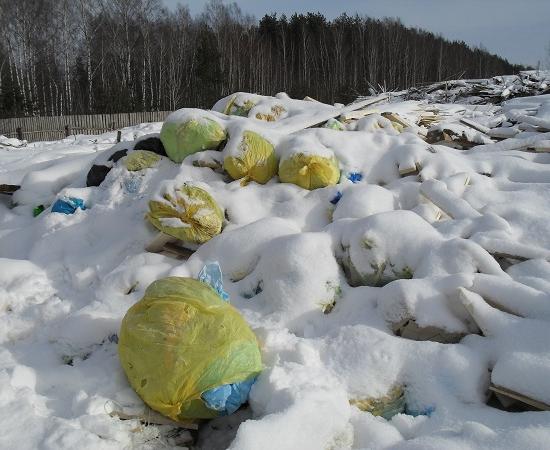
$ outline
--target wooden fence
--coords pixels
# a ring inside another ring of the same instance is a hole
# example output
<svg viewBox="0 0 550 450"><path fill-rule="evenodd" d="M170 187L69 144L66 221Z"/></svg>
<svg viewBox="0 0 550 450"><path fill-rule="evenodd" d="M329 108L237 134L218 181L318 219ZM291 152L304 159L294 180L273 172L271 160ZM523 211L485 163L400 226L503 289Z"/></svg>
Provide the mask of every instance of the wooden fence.
<svg viewBox="0 0 550 450"><path fill-rule="evenodd" d="M30 117L0 119L0 135L17 138L31 142L37 141L58 140L70 135L83 134L100 134L107 131L118 130L125 127L148 122L162 122L171 111L155 111L153 112L144 112L109 114L83 115L50 116Z"/></svg>

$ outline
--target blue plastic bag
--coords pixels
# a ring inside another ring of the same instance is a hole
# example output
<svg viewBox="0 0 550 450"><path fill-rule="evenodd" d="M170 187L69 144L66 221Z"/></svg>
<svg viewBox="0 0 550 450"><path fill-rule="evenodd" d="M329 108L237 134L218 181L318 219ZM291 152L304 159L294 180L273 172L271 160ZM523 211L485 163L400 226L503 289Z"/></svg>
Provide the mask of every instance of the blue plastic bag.
<svg viewBox="0 0 550 450"><path fill-rule="evenodd" d="M352 172L347 175L348 180L355 184L359 182L363 179L363 175L361 173L357 172Z"/></svg>
<svg viewBox="0 0 550 450"><path fill-rule="evenodd" d="M225 385L211 389L203 393L201 397L208 408L219 411L221 415L229 415L237 411L239 407L247 401L251 388L256 379L255 378L241 382Z"/></svg>
<svg viewBox="0 0 550 450"><path fill-rule="evenodd" d="M405 414L410 415L414 417L421 416L421 415L431 417L431 416L435 411L435 406L430 406L420 409L412 409L407 406L405 410Z"/></svg>
<svg viewBox="0 0 550 450"><path fill-rule="evenodd" d="M224 291L223 286L222 272L219 264L216 260L216 262L208 262L201 270L198 275L198 280L202 282L206 283L212 287L224 301L229 301L229 294Z"/></svg>
<svg viewBox="0 0 550 450"><path fill-rule="evenodd" d="M124 180L124 184L125 188L128 193L137 193L140 189L142 182L142 177L139 175L132 175Z"/></svg>
<svg viewBox="0 0 550 450"><path fill-rule="evenodd" d="M335 205L339 202L342 197L343 193L339 191L338 190L336 194L330 201L330 203L334 205Z"/></svg>
<svg viewBox="0 0 550 450"><path fill-rule="evenodd" d="M208 408L220 412L221 415L229 415L237 411L239 407L247 401L249 393L256 378L240 382L223 385L204 392L201 397ZM198 275L198 280L211 286L224 301L229 301L229 294L224 291L222 273L219 262L208 262L201 270Z"/></svg>
<svg viewBox="0 0 550 450"><path fill-rule="evenodd" d="M77 209L86 210L86 207L83 200L79 198L71 197L63 197L62 199L58 199L52 206L51 211L54 212L61 213L69 215L74 213Z"/></svg>

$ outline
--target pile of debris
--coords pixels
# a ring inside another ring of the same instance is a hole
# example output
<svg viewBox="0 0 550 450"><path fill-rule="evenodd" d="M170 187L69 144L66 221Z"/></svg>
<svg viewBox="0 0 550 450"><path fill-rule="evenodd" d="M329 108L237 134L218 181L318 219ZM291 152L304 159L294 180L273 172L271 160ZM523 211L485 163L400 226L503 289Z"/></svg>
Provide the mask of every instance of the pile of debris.
<svg viewBox="0 0 550 450"><path fill-rule="evenodd" d="M514 150L549 153L550 147L550 127L550 97L540 96L541 97L519 98L503 102L500 107L495 107L492 115L477 113L467 109L451 118L430 109L422 112L417 123L427 128L426 141L431 144L444 145L458 149L469 149L473 147L482 145L489 150Z"/></svg>
<svg viewBox="0 0 550 450"><path fill-rule="evenodd" d="M518 97L541 95L550 93L550 76L548 72L542 71L524 71L517 75L505 76L498 76L488 79L452 80L439 82L419 87L410 88L405 95L406 100L426 100L432 103L495 104L499 104L505 100Z"/></svg>

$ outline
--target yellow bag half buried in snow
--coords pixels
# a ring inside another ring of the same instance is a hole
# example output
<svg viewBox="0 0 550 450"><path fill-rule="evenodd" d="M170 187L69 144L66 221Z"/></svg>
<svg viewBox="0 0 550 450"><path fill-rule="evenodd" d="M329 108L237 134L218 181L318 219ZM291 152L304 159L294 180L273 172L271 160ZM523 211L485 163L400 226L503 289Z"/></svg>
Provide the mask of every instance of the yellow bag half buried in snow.
<svg viewBox="0 0 550 450"><path fill-rule="evenodd" d="M215 121L206 117L195 117L179 122L166 121L163 125L160 134L160 138L165 148L167 156L176 163L180 163L189 155L204 150L209 150L217 149L220 145L227 137L226 132L222 125Z"/></svg>
<svg viewBox="0 0 550 450"><path fill-rule="evenodd" d="M149 213L145 216L155 227L166 234L187 242L202 244L221 232L223 220L223 213L209 193L200 188L186 184L170 192L163 193L162 198L149 201Z"/></svg>
<svg viewBox="0 0 550 450"><path fill-rule="evenodd" d="M228 303L223 301L211 287L204 283L190 278L169 277L154 282L148 287L143 298L128 310L121 324L118 347L121 364L132 387L151 408L175 420L218 417L219 412L208 408L200 397L202 393L216 387L251 379L261 371L261 356L255 335L237 310Z"/></svg>
<svg viewBox="0 0 550 450"><path fill-rule="evenodd" d="M223 112L227 115L234 115L243 117L247 117L250 111L255 105L253 101L249 99L243 101L238 95L234 95L228 102Z"/></svg>
<svg viewBox="0 0 550 450"><path fill-rule="evenodd" d="M239 148L242 156L227 156L224 161L224 168L234 180L243 179L240 185L245 185L251 180L264 184L277 174L278 161L272 144L257 133L250 131L244 131L242 139Z"/></svg>
<svg viewBox="0 0 550 450"><path fill-rule="evenodd" d="M153 152L144 150L137 150L129 153L126 157L124 161L126 167L128 171L137 171L152 167L159 161L161 157L157 154Z"/></svg>
<svg viewBox="0 0 550 450"><path fill-rule="evenodd" d="M282 159L279 168L279 177L282 182L293 183L303 188L311 190L337 184L340 177L340 172L338 162L335 157L324 157L317 155L309 155L301 153L297 153L285 159Z"/></svg>
<svg viewBox="0 0 550 450"><path fill-rule="evenodd" d="M286 112L285 108L281 105L276 105L272 106L269 112L260 112L256 113L255 117L256 119L265 121L270 122L277 121L281 115Z"/></svg>

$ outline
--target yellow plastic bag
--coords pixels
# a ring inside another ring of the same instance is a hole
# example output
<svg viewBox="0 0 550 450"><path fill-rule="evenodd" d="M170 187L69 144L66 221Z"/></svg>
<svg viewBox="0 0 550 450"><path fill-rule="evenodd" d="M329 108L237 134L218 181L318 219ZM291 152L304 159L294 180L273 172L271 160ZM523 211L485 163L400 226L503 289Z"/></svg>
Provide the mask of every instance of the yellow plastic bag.
<svg viewBox="0 0 550 450"><path fill-rule="evenodd" d="M260 352L255 335L237 310L228 303L223 301L211 287L204 283L190 278L169 277L154 282L148 287L143 298L128 310L121 324L118 347L121 364L132 387L151 408L175 420L184 420L217 417L220 413L207 407L200 395L206 391L223 385L245 381L257 376L262 369Z"/></svg>
<svg viewBox="0 0 550 450"><path fill-rule="evenodd" d="M330 157L326 157L301 153L296 153L289 157L281 159L279 170L279 177L282 182L293 183L303 188L311 190L337 184L340 177L340 172L338 162L334 156Z"/></svg>
<svg viewBox="0 0 550 450"><path fill-rule="evenodd" d="M186 184L170 192L166 192L159 198L149 201L149 213L145 216L155 227L166 234L177 238L183 241L198 244L202 244L221 232L224 216L222 211L208 192L195 186Z"/></svg>
<svg viewBox="0 0 550 450"><path fill-rule="evenodd" d="M207 117L195 117L191 114L189 118L178 121L171 121L169 116L162 126L160 137L165 149L167 156L176 163L180 163L189 155L204 150L212 150L216 149L226 140L227 136L226 131L222 125L216 121Z"/></svg>
<svg viewBox="0 0 550 450"><path fill-rule="evenodd" d="M273 105L268 112L258 112L255 114L255 118L263 121L272 122L276 121L286 112L285 108L281 105Z"/></svg>
<svg viewBox="0 0 550 450"><path fill-rule="evenodd" d="M224 109L224 114L230 115L234 115L244 117L248 117L249 112L256 104L250 99L246 99L247 95L242 95L236 94L230 99Z"/></svg>
<svg viewBox="0 0 550 450"><path fill-rule="evenodd" d="M157 154L153 152L144 150L137 150L129 153L125 158L124 162L126 167L128 171L137 171L152 167L157 164L161 157Z"/></svg>
<svg viewBox="0 0 550 450"><path fill-rule="evenodd" d="M250 131L245 131L238 149L241 151L241 156L227 156L224 161L224 168L234 180L243 179L240 185L245 185L251 180L261 184L267 183L272 177L276 175L278 167L278 161L272 144L257 133Z"/></svg>
<svg viewBox="0 0 550 450"><path fill-rule="evenodd" d="M405 412L406 405L405 398L405 392L403 386L399 385L392 388L384 397L376 398L354 399L350 400L350 404L355 406L362 411L370 413L375 416L380 416L389 421L395 415Z"/></svg>

